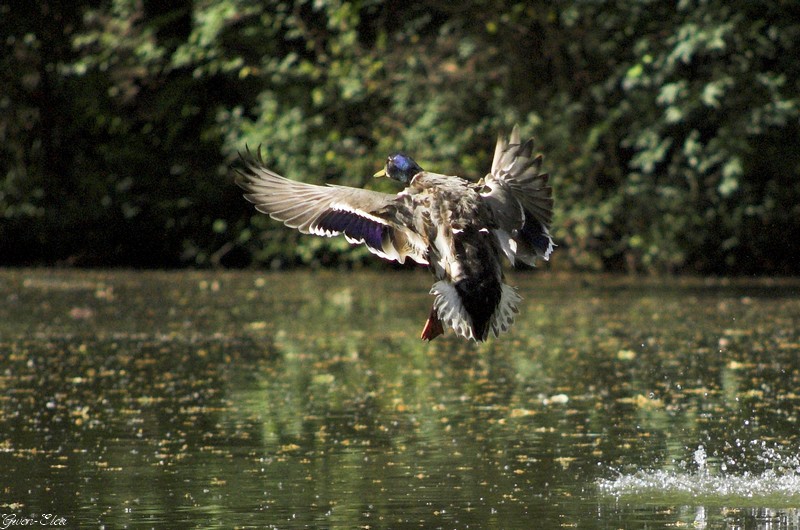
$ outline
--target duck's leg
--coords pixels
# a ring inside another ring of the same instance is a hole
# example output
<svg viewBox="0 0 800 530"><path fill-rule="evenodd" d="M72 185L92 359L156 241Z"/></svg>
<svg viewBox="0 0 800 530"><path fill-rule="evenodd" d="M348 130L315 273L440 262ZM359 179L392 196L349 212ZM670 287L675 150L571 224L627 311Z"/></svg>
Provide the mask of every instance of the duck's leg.
<svg viewBox="0 0 800 530"><path fill-rule="evenodd" d="M439 318L436 309L432 306L430 314L421 334L421 339L429 341L444 333L444 331L442 323Z"/></svg>

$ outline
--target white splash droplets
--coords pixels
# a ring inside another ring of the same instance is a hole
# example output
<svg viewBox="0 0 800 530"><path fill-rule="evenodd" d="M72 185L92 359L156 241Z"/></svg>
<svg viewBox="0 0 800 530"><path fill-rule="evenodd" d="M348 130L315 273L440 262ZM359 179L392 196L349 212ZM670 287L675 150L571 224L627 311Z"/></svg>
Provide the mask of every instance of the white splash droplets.
<svg viewBox="0 0 800 530"><path fill-rule="evenodd" d="M710 465L706 448L700 444L692 453L688 464L679 465L677 469L653 470L639 470L631 474L621 474L614 479L600 479L596 484L601 493L616 497L647 497L652 501L674 502L680 499L692 499L695 503L720 502L738 499L747 499L750 503L755 499L768 500L775 505L796 504L800 501L800 458L797 451L770 447L761 441L744 442L735 440L736 447L748 446L751 450L758 451L756 455L742 456L742 463L731 457L723 458L717 467ZM754 461L759 463L759 471L741 470Z"/></svg>
<svg viewBox="0 0 800 530"><path fill-rule="evenodd" d="M694 461L697 466L698 472L700 474L706 473L706 469L707 457L705 449L701 444L694 452L693 455Z"/></svg>

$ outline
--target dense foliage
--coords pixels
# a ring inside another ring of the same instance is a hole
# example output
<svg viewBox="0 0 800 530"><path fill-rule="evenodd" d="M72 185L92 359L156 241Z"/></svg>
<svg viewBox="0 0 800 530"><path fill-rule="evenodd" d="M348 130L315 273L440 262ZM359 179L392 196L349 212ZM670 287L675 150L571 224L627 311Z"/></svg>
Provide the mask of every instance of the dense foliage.
<svg viewBox="0 0 800 530"><path fill-rule="evenodd" d="M658 272L753 273L800 273L800 62L800 4L788 1L702 0L618 2L477 2L466 8L455 2L215 0L163 3L150 0L85 0L67 3L47 1L0 5L0 46L0 264L53 263L150 266L267 264L358 264L366 254L341 240L301 236L256 213L242 201L229 170L243 146L259 146L269 165L290 178L393 189L369 178L390 152L403 148L430 170L481 177L489 165L497 131L518 123L537 139L557 193L557 267Z"/></svg>

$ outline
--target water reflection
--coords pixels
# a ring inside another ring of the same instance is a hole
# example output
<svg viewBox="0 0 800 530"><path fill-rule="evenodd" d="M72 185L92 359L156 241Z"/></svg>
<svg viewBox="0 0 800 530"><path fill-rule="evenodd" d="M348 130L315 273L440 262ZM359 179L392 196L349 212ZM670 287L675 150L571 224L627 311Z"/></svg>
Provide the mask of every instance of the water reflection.
<svg viewBox="0 0 800 530"><path fill-rule="evenodd" d="M514 279L527 299L512 334L480 345L446 337L425 345L416 338L430 304L425 274L112 273L68 271L1 271L0 346L3 350L0 413L0 464L16 479L4 488L4 513L59 513L75 526L328 527L420 527L527 528L534 519L543 527L645 524L651 526L738 524L745 520L788 529L797 523L800 486L795 486L798 400L798 282L670 280L666 281L519 274Z"/></svg>

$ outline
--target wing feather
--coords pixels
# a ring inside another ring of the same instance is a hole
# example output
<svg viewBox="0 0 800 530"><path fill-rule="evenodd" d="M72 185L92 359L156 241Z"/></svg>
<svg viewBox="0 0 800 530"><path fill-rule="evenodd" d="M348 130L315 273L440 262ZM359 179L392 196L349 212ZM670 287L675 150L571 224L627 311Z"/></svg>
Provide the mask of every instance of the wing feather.
<svg viewBox="0 0 800 530"><path fill-rule="evenodd" d="M513 262L518 259L530 265L534 265L537 258L549 259L554 246L549 230L551 225L553 204L552 189L548 183L549 175L541 172L542 155L533 156L534 145L533 138L521 143L519 129L516 125L507 140L501 136L497 141L491 171L483 180L485 190L482 194L499 227L494 233L507 256Z"/></svg>
<svg viewBox="0 0 800 530"><path fill-rule="evenodd" d="M237 169L238 176L236 183L245 191L244 198L254 204L257 210L303 233L330 237L342 234L352 244L363 244L373 253L387 259L403 262L409 257L422 264L427 263L426 246L419 236L403 226L393 221L393 215L402 204L395 195L348 187L331 185L321 186L287 179L264 167L259 152L254 158L248 150L248 156L241 156L244 169Z"/></svg>

